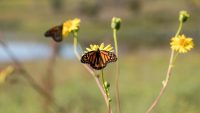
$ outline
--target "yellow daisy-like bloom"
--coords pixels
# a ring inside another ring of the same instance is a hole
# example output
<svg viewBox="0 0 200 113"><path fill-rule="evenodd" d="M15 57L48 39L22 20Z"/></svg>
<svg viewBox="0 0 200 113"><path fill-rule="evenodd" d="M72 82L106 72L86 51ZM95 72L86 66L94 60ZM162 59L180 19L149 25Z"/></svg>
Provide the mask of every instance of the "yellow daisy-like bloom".
<svg viewBox="0 0 200 113"><path fill-rule="evenodd" d="M14 71L14 67L10 66L9 66L4 69L0 71L0 84L4 83L8 76L12 74Z"/></svg>
<svg viewBox="0 0 200 113"><path fill-rule="evenodd" d="M185 53L189 51L194 47L193 40L192 38L187 37L184 35L178 35L177 37L173 37L171 40L170 46L171 44L171 49L176 51L180 53Z"/></svg>
<svg viewBox="0 0 200 113"><path fill-rule="evenodd" d="M99 45L94 45L96 44L92 45L91 43L90 48L86 48L87 52L86 50L85 53L88 52L92 51L96 51L97 49L101 50L110 51L108 52L113 52L113 47L110 45L112 44L110 44L106 46L104 46L104 43L101 43L99 47Z"/></svg>
<svg viewBox="0 0 200 113"><path fill-rule="evenodd" d="M78 30L80 25L80 19L76 18L75 19L66 21L63 23L62 34L64 36L66 36L71 32L75 30Z"/></svg>

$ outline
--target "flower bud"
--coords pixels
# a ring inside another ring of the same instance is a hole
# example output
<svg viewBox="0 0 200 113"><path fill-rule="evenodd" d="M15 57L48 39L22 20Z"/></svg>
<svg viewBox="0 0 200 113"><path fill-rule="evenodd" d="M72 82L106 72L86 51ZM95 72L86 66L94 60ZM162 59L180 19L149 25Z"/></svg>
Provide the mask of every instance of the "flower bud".
<svg viewBox="0 0 200 113"><path fill-rule="evenodd" d="M104 83L106 89L109 89L110 87L110 82L109 84L106 80Z"/></svg>
<svg viewBox="0 0 200 113"><path fill-rule="evenodd" d="M187 21L190 16L188 12L186 11L180 11L179 16L179 21L184 23L185 22Z"/></svg>
<svg viewBox="0 0 200 113"><path fill-rule="evenodd" d="M112 19L111 28L114 29L119 30L121 25L121 19L116 17L113 17Z"/></svg>
<svg viewBox="0 0 200 113"><path fill-rule="evenodd" d="M111 102L113 100L110 98L108 98L108 101Z"/></svg>

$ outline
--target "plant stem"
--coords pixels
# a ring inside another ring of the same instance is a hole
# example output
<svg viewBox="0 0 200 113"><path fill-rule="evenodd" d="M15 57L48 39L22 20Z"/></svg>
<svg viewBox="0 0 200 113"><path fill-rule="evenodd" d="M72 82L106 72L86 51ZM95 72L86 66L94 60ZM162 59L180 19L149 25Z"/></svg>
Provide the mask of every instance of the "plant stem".
<svg viewBox="0 0 200 113"><path fill-rule="evenodd" d="M171 76L171 71L173 67L173 62L174 52L172 49L171 54L170 61L167 73L165 80L164 79L163 84L158 96L157 97L149 108L146 112L146 113L150 113L156 105L160 99L160 98L163 94L165 90L169 80Z"/></svg>
<svg viewBox="0 0 200 113"><path fill-rule="evenodd" d="M179 35L183 25L183 22L180 22L179 25L179 27L176 33L175 37L177 37Z"/></svg>
<svg viewBox="0 0 200 113"><path fill-rule="evenodd" d="M78 60L80 60L81 57L80 56L77 50L78 38L76 31L73 35L74 39L74 45L73 43L74 47L74 52Z"/></svg>
<svg viewBox="0 0 200 113"><path fill-rule="evenodd" d="M57 43L54 41L52 41L52 46L51 44L52 50L52 52L48 62L48 65L46 70L46 74L43 79L43 82L42 82L44 86L44 88L46 91L51 97L51 98L53 97L54 83L54 73L53 75L54 71L56 62L56 58L58 51L58 47L59 47L58 43ZM52 103L51 102L51 101L45 98L44 101L44 113L50 113L50 112L49 108Z"/></svg>
<svg viewBox="0 0 200 113"><path fill-rule="evenodd" d="M169 79L170 79L173 66L178 55L178 53L174 56L175 51L173 50L172 49L171 54L169 64L165 80L162 82L162 87L157 97L153 102L149 108L146 112L146 113L150 113L157 104L164 92L168 84ZM182 28L183 23L181 21L179 24L179 27L175 35L176 38L178 35L179 35Z"/></svg>
<svg viewBox="0 0 200 113"><path fill-rule="evenodd" d="M120 104L119 87L119 72L120 74L119 67L119 61L118 48L117 35L116 36L117 30L115 29L113 29L113 34L115 49L115 51L118 59L116 63L116 68L115 83L115 88L116 86L115 90L116 88L115 92L116 96L117 108L117 113L120 113L121 110L119 109L121 109Z"/></svg>
<svg viewBox="0 0 200 113"><path fill-rule="evenodd" d="M108 101L107 99L109 113L112 113L112 109L110 103L109 97L109 93L106 88L105 83L104 75L103 70L102 68L101 72L102 80L102 84L104 88L104 90L106 94Z"/></svg>
<svg viewBox="0 0 200 113"><path fill-rule="evenodd" d="M14 64L18 69L18 70L22 75L28 82L33 89L34 89L45 98L49 100L54 105L58 111L58 112L63 113L65 113L65 108L61 106L60 106L56 103L55 98L54 98L39 85L34 79L31 75L22 65L18 60L13 53L9 48L6 43L5 43L1 40L0 39L0 43L5 51L5 53L6 51L8 55Z"/></svg>
<svg viewBox="0 0 200 113"><path fill-rule="evenodd" d="M102 82L104 90L106 93L107 98L109 98L109 93L106 88L105 83L104 74L103 73L103 69L101 70Z"/></svg>
<svg viewBox="0 0 200 113"><path fill-rule="evenodd" d="M117 30L115 29L113 29L113 37L114 39L115 51L118 58L118 45L117 37L116 33L117 35Z"/></svg>
<svg viewBox="0 0 200 113"><path fill-rule="evenodd" d="M106 105L108 108L109 110L109 105L108 101L109 99L107 97L106 93L103 88L98 77L95 73L94 70L93 70L89 67L87 66L89 65L84 64L83 65L88 72L92 75L95 80L96 83L101 93L104 98ZM77 33L75 33L73 34L74 38L74 52L78 60L80 61L81 56L79 54L77 50L78 38Z"/></svg>

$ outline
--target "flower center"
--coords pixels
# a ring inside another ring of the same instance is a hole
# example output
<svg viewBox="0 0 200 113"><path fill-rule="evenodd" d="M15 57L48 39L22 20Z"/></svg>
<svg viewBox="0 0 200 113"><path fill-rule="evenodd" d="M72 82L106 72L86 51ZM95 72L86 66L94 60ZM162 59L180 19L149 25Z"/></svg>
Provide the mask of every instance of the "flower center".
<svg viewBox="0 0 200 113"><path fill-rule="evenodd" d="M188 44L186 40L184 39L180 39L179 44L182 46L187 46Z"/></svg>

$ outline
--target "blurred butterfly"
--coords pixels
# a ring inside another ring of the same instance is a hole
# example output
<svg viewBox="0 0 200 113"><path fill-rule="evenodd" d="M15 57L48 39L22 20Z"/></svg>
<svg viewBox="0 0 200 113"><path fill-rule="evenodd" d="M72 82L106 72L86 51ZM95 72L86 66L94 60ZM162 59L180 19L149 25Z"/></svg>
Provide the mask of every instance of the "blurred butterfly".
<svg viewBox="0 0 200 113"><path fill-rule="evenodd" d="M61 42L63 38L62 35L62 33L63 25L57 25L59 26L55 26L50 29L46 31L44 35L46 36L44 37L52 37L54 41L59 42Z"/></svg>
<svg viewBox="0 0 200 113"><path fill-rule="evenodd" d="M101 69L105 68L108 63L117 61L117 59L116 55L112 52L107 51L105 50L101 50L97 49L96 51L90 51L84 54L81 58L81 62L84 63L88 64L93 68L97 70L101 70Z"/></svg>

